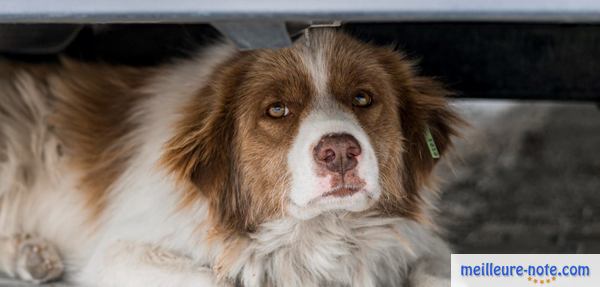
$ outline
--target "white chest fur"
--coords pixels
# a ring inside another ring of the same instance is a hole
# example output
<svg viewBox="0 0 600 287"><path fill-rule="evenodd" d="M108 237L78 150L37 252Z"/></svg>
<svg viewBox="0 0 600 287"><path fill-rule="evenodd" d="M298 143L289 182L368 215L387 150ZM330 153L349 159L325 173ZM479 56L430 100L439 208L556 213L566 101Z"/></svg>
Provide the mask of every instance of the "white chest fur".
<svg viewBox="0 0 600 287"><path fill-rule="evenodd" d="M342 214L330 213L305 222L292 219L283 219L266 224L253 236L250 244L230 270L230 276L238 278L244 286L399 286L407 279L408 267L418 258L432 254L439 254L440 250L432 250L437 246L441 249L446 249L433 234L422 225L412 221L400 218L387 218L363 216L359 217L348 213Z"/></svg>

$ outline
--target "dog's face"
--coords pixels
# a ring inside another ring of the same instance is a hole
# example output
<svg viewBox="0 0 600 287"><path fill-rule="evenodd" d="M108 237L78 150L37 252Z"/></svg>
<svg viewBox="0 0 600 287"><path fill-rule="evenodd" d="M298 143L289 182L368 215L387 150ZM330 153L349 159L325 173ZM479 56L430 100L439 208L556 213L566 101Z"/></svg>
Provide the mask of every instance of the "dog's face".
<svg viewBox="0 0 600 287"><path fill-rule="evenodd" d="M376 208L383 214L418 218L421 204L419 191L427 182L435 162L429 153L425 139L425 130L429 128L440 151L445 151L454 132L452 125L460 120L448 108L443 96L447 93L431 80L415 75L409 62L396 52L362 43L343 34L329 31L312 32L309 45L302 39L291 48L245 52L240 52L218 67L210 81L185 111L174 138L168 143L163 162L183 180L193 182L198 194L204 194L211 203L211 213L225 226L240 230L251 230L264 221L283 216L308 219L330 211L359 212Z"/></svg>

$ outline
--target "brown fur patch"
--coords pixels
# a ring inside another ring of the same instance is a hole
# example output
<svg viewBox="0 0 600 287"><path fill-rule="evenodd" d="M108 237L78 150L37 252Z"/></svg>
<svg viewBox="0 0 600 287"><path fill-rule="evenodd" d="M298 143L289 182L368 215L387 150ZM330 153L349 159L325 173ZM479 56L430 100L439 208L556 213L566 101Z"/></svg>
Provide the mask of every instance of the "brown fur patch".
<svg viewBox="0 0 600 287"><path fill-rule="evenodd" d="M161 161L177 176L180 182L186 183L190 182L194 183L194 189L188 189L182 203L185 207L194 203L204 195L210 202L210 208L211 216L221 223L224 229L242 229L247 228L246 218L250 208L248 204L247 193L242 192L237 167L238 156L234 141L234 132L235 125L232 107L236 98L237 91L244 74L247 70L248 62L251 56L247 54L233 58L215 69L220 72L214 73L205 87L199 92L197 97L182 110L183 118L176 128L176 134L167 144Z"/></svg>
<svg viewBox="0 0 600 287"><path fill-rule="evenodd" d="M135 90L142 84L143 78L148 77L150 71L130 68L85 64L63 59L61 68L48 79L55 99L54 112L49 121L56 128L56 132L63 143L73 168L82 173L80 180L79 187L85 196L87 205L90 209L92 221L101 214L107 203L107 197L111 186L122 173L135 148L123 138L136 127L130 117L133 108L144 95Z"/></svg>
<svg viewBox="0 0 600 287"><path fill-rule="evenodd" d="M421 192L423 188L427 187L431 188L434 183L431 175L435 165L439 160L431 157L425 138L425 132L428 127L442 156L451 148L451 137L459 135L457 128L464 125L464 121L449 107L446 97L453 94L436 81L430 78L416 75L412 63L396 52L388 50L382 52L380 60L387 72L392 78L394 84L393 88L399 99L399 116L403 137L403 146L402 167L400 168L402 183L405 195L401 196L396 195L394 200L380 202L384 210L391 211L398 210L393 206L400 203L407 207L408 215L417 219L421 219L420 213L422 205Z"/></svg>

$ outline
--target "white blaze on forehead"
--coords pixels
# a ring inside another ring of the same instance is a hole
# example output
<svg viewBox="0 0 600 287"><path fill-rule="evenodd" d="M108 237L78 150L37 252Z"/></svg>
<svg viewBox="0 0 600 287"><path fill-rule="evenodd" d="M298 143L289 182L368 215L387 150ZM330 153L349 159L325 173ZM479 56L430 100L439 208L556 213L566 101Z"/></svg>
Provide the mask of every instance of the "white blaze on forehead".
<svg viewBox="0 0 600 287"><path fill-rule="evenodd" d="M291 176L291 186L289 194L290 205L288 210L292 216L299 218L310 218L329 210L339 210L360 211L369 207L373 201L378 199L380 192L377 159L368 136L362 128L354 115L342 107L328 92L328 73L327 60L322 49L310 49L303 47L300 56L308 71L316 93L313 97L313 102L309 105L310 109L309 114L302 120L297 134L288 155L288 165ZM330 134L338 134L340 133L350 134L355 137L362 149L357 168L359 177L366 182L364 191L345 198L339 198L313 203L331 188L330 183L330 176L317 176L317 166L313 158L313 150L323 136Z"/></svg>
<svg viewBox="0 0 600 287"><path fill-rule="evenodd" d="M316 49L309 47L300 47L300 57L308 72L311 79L317 95L324 95L327 93L328 71L327 61L326 61L324 49Z"/></svg>

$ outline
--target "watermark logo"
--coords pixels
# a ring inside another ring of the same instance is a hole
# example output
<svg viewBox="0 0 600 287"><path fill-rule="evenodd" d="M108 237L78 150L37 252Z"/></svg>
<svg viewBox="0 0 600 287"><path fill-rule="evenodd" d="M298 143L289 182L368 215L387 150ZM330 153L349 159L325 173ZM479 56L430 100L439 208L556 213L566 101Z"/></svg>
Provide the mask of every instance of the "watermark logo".
<svg viewBox="0 0 600 287"><path fill-rule="evenodd" d="M594 276L593 270L600 270L600 255L594 254L516 254L452 254L452 287L471 287L540 286L556 287L567 286L571 287L586 286L600 286L600 275Z"/></svg>

